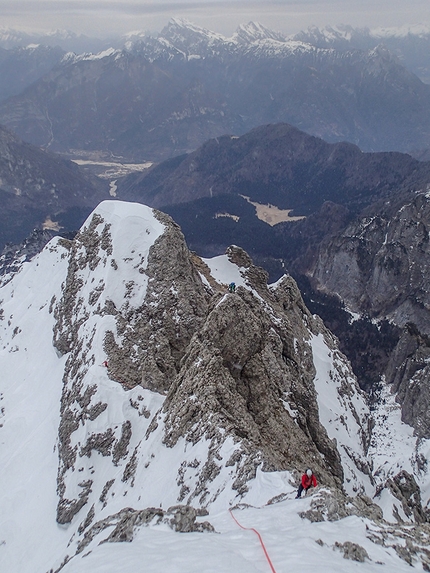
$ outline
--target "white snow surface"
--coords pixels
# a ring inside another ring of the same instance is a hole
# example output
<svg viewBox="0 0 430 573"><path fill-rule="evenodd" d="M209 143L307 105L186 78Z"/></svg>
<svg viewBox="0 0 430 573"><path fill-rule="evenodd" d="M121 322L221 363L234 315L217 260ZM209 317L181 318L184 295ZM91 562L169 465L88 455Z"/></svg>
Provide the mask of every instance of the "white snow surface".
<svg viewBox="0 0 430 573"><path fill-rule="evenodd" d="M336 523L312 523L299 517L298 512L309 509L310 500L294 500L291 495L289 500L267 506L233 511L234 516L243 527L252 528L259 532L273 567L272 571L255 531L243 530L238 526L227 509L209 517L218 533L174 533L166 528L151 527L140 530L132 543L116 544L108 543L94 547L88 556L70 561L63 569L64 573L100 573L135 572L143 570L147 573L222 573L230 571L237 573L286 573L293 570L302 573L352 573L357 571L368 573L388 571L395 573L410 571L411 567L397 557L393 548L387 549L368 540L365 521L355 517L350 517ZM351 541L362 545L368 552L370 559L363 563L345 560L340 552L334 549L335 542L341 543Z"/></svg>
<svg viewBox="0 0 430 573"><path fill-rule="evenodd" d="M92 313L81 327L80 334L85 342L91 341L92 364L87 370L83 383L97 388L90 401L108 403L106 410L94 420L81 425L72 436L75 444L84 443L88 435L113 426L119 434L123 420L130 420L133 430L130 452L137 450L139 461L134 484L120 480L126 461L120 461L113 474L111 460L94 451L76 461L76 470L65 475L70 499L80 491L79 480L93 479L92 492L87 506L67 525L61 526L56 523L58 454L57 445L63 375L67 356L59 356L52 343L55 319L52 313L53 297L58 301L66 278L69 253L60 240L54 238L46 248L0 289L0 366L0 572L11 573L47 573L58 569L66 556L75 554L78 528L92 503L96 510L95 522L124 508L168 507L177 503L177 468L184 460L207 459L207 445L204 439L194 445L184 440L169 449L162 442L162 413L158 414L159 427L144 440L147 427L162 405L164 397L138 387L128 391L108 378L104 365L103 338L106 330L114 328L112 316ZM84 552L74 557L60 569L65 573L137 573L219 572L234 571L238 573L269 572L270 567L255 532L241 529L228 511L238 502L250 504L234 510L234 515L244 527L257 529L261 534L275 571L326 572L407 572L411 567L396 555L395 550L370 542L367 528L373 525L361 518L350 517L337 522L312 523L297 514L310 506L310 497L295 501L295 488L288 472L258 472L247 495L239 499L237 493L226 487L232 476L221 472L213 482L209 496L221 491L201 521L208 520L218 533L175 533L166 525L152 525L138 530L132 543L100 543L110 534L109 529L97 535ZM127 294L127 304L137 309L145 296L147 280L145 273L148 251L165 229L149 207L106 200L95 210L110 226L114 251L92 272L81 270L83 300L98 285L105 285L99 303L111 300L120 308ZM364 415L365 405L358 391L347 397L339 393L343 374L339 362L320 335L311 340L317 374L315 379L321 418L330 436L354 452L358 442L353 416L341 420L344 402L347 398L360 416ZM402 423L397 412L391 412L389 420L395 420L375 434L372 455L387 476L394 471L392 430L404 449L399 463L406 464L414 442L410 429ZM224 256L206 260L216 281L249 287L240 269ZM346 560L333 544L347 541L358 543L366 549L370 558L361 564ZM370 494L367 476L351 474L345 448L341 453L351 491L362 488ZM116 478L104 505L98 500L103 483ZM220 454L224 460L229 458L235 446L227 439ZM191 484L195 478L191 467L187 467L183 482ZM282 502L267 504L274 496L282 496ZM428 479L424 475L422 482L429 497ZM428 457L428 446L421 444L421 453ZM119 267L115 273L111 263L113 258ZM389 514L390 499L384 511Z"/></svg>
<svg viewBox="0 0 430 573"><path fill-rule="evenodd" d="M202 259L209 267L211 274L218 283L228 285L233 281L237 287L242 286L249 289L249 286L244 275L246 269L239 267L230 261L226 255L222 255L207 259Z"/></svg>
<svg viewBox="0 0 430 573"><path fill-rule="evenodd" d="M30 263L25 264L20 273L2 289L0 296L3 301L4 317L0 324L1 331L0 346L1 379L0 386L1 421L0 434L0 508L0 571L31 573L45 570L52 562L53 551L61 542L66 543L69 535L56 524L56 482L58 463L56 445L60 415L59 408L62 385L62 376L66 357L59 358L52 344L52 331L54 320L49 311L50 298L54 295L60 296L62 281L67 268L67 259L62 257L64 250L54 239L47 248ZM49 276L49 289L45 288Z"/></svg>
<svg viewBox="0 0 430 573"><path fill-rule="evenodd" d="M357 420L361 420L361 426L366 426L366 422L368 410L364 397L349 374L344 362L340 358L340 352L330 350L325 341L323 334L311 337L311 344L316 373L314 381L318 397L319 414L321 423L325 427L330 438L336 439L345 474L345 490L351 495L355 494L362 490L368 495L372 495L373 487L368 476L358 471L352 459L361 457L363 449L360 426ZM347 386L349 391L344 391Z"/></svg>
<svg viewBox="0 0 430 573"><path fill-rule="evenodd" d="M418 463L419 459L426 461L430 460L430 440L417 438L414 434L413 429L401 421L401 408L387 387L384 387L373 415L375 422L375 426L369 452L374 464L374 474L377 484L383 484L387 478L395 476L402 469L414 475L421 490L423 506L430 507L430 476L428 471L423 469ZM388 521L394 521L394 508L402 511L400 502L384 491L383 498L378 496L376 500L384 512L384 518Z"/></svg>

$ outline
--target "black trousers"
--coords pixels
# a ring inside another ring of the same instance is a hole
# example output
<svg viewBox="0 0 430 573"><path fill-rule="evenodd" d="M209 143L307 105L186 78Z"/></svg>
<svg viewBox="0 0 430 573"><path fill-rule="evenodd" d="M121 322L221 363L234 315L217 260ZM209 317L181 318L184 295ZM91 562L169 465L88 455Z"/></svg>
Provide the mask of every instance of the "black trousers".
<svg viewBox="0 0 430 573"><path fill-rule="evenodd" d="M297 498L301 497L301 495L304 489L305 489L305 492L312 487L312 485L307 488L304 488L302 484L303 483L300 483L297 494Z"/></svg>

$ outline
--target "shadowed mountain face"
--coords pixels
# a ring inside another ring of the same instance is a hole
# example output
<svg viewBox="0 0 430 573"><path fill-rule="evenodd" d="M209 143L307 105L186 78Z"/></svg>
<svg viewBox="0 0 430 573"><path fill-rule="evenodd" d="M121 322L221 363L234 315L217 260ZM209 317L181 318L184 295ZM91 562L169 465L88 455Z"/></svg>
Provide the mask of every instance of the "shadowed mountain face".
<svg viewBox="0 0 430 573"><path fill-rule="evenodd" d="M216 254L232 243L242 244L256 259L281 259L296 274L308 273L314 267L317 250L323 240L337 236L355 221L378 214L390 220L406 202L413 200L420 189L425 190L430 177L430 165L399 153L363 153L355 145L344 143L330 144L301 132L285 123L260 127L239 138L224 137L209 141L194 153L164 162L142 174L134 174L124 179L118 187L118 194L121 198L160 207L172 214L184 230L191 247L208 255ZM256 203L273 205L281 209L291 210L291 215L305 218L271 226L256 216L256 208L249 201Z"/></svg>
<svg viewBox="0 0 430 573"><path fill-rule="evenodd" d="M0 214L0 247L9 242L17 243L23 240L36 228L76 230L89 213L106 195L103 182L90 180L82 174L77 165L21 141L10 132L0 127L0 198L2 206Z"/></svg>
<svg viewBox="0 0 430 573"><path fill-rule="evenodd" d="M108 50L98 55L71 56L19 95L11 98L0 106L0 122L17 132L25 140L58 151L103 150L132 159L160 160L194 150L206 140L228 133L240 135L259 125L286 121L307 132L332 141L350 141L367 150L406 150L430 147L430 87L409 72L385 49L339 51L316 47L304 42L285 40L262 28L242 27L231 40L182 21L172 21L157 38L145 38L124 50Z"/></svg>
<svg viewBox="0 0 430 573"><path fill-rule="evenodd" d="M210 140L193 153L164 162L143 174L129 176L118 188L125 199L139 199L148 204L159 207L225 195L246 195L256 201L270 203L284 209L294 209L293 215L308 215L318 210L325 202L330 201L347 206L352 210L356 211L393 191L406 188L414 182L426 179L430 174L430 165L418 161L405 154L395 153L363 153L356 146L347 143L329 144L318 138L310 136L287 124L260 126L240 138L226 136Z"/></svg>

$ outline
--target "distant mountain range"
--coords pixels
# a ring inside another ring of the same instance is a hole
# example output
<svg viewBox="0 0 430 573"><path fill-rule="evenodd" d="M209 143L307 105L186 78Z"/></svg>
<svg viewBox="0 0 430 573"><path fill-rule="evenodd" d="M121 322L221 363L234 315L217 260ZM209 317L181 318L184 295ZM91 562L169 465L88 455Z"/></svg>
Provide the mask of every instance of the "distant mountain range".
<svg viewBox="0 0 430 573"><path fill-rule="evenodd" d="M324 28L312 27L294 36L295 40L306 42L321 48L332 48L342 51L352 49L370 50L382 44L394 55L398 57L401 63L426 83L430 83L430 28L420 25L399 28L381 28L371 30L367 28L356 28L346 25L344 26L328 26Z"/></svg>
<svg viewBox="0 0 430 573"><path fill-rule="evenodd" d="M406 26L398 28L356 28L350 25L327 26L323 28L313 26L296 34L289 36L266 28L258 23L251 22L246 25L241 25L233 36L232 40L242 38L248 41L263 40L269 38L285 42L289 40L295 40L307 43L322 48L334 48L341 51L346 51L352 48L366 51L374 48L380 44L384 44L410 70L425 82L430 84L430 29L424 25ZM8 50L16 48L26 47L30 44L56 47L79 54L86 52L95 53L110 47L120 48L127 47L150 36L154 37L154 33L142 31L134 31L121 36L104 39L77 34L69 30L54 30L43 33L31 33L9 28L0 28L0 47Z"/></svg>
<svg viewBox="0 0 430 573"><path fill-rule="evenodd" d="M9 28L2 27L0 30L0 47L9 50L26 47L30 45L41 45L45 46L58 47L65 51L72 51L76 53L91 52L96 52L105 49L111 45L111 41L74 33L70 30L58 29L47 32L31 32Z"/></svg>
<svg viewBox="0 0 430 573"><path fill-rule="evenodd" d="M293 215L309 215L318 211L325 202L330 201L344 205L355 212L378 199L430 178L430 164L415 160L409 155L395 152L363 153L356 145L345 143L330 144L319 138L307 134L288 124L271 124L256 128L241 137L225 136L210 140L194 152L164 162L143 173L130 175L119 183L119 192L123 198L141 201L156 207L186 203L204 198L213 200L220 196L239 195L250 195L254 201L270 203L284 209L293 209Z"/></svg>
<svg viewBox="0 0 430 573"><path fill-rule="evenodd" d="M351 47L347 50L315 46L307 41L291 40L255 24L240 27L231 39L180 20L172 20L157 37L128 38L126 49L111 48L98 54L68 55L54 68L18 95L12 97L0 104L0 122L31 143L57 151L73 153L77 150L100 150L132 160L160 160L194 150L206 140L226 134L240 135L261 124L285 122L332 142L346 140L354 143L364 150L390 150L409 151L430 148L430 87L409 71L384 47L378 46L365 51Z"/></svg>

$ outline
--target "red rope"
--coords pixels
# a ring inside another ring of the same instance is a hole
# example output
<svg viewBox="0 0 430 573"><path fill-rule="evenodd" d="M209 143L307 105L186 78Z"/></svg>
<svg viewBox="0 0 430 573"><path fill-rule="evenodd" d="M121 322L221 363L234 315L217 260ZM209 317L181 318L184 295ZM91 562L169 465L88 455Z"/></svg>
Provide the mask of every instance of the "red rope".
<svg viewBox="0 0 430 573"><path fill-rule="evenodd" d="M230 508L229 511L232 517L236 523L241 529L245 530L252 531L257 535L264 552L266 558L268 562L271 569L272 573L276 573L276 571L272 563L268 553L261 536L259 532L255 529L253 528L249 528L242 526L233 514L232 510Z"/></svg>

